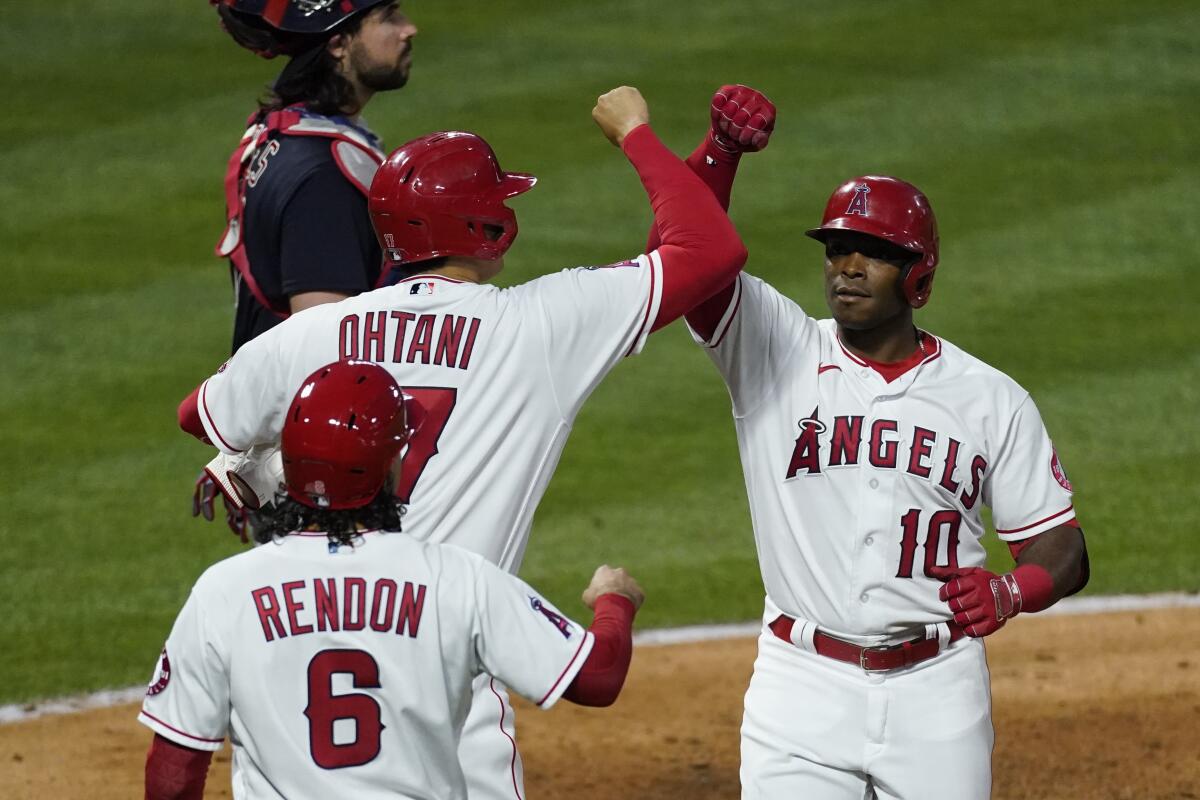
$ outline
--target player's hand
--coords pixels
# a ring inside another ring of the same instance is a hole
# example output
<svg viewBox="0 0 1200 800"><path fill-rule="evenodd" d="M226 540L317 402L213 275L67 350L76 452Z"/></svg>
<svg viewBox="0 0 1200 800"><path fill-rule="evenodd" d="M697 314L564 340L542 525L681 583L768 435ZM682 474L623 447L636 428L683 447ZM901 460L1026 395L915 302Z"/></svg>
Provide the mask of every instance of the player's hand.
<svg viewBox="0 0 1200 800"><path fill-rule="evenodd" d="M621 86L601 95L592 111L592 117L609 141L620 147L626 135L638 126L649 122L649 113L647 104L638 89L627 86Z"/></svg>
<svg viewBox="0 0 1200 800"><path fill-rule="evenodd" d="M211 523L215 517L215 501L219 495L223 502L226 525L244 543L249 543L250 524L246 510L232 501L220 490L218 485L207 471L203 471L196 480L192 501L192 517L202 517Z"/></svg>
<svg viewBox="0 0 1200 800"><path fill-rule="evenodd" d="M762 93L750 87L738 84L723 86L714 94L710 108L713 142L723 150L733 153L755 152L764 149L768 144L776 119L776 109L773 103Z"/></svg>
<svg viewBox="0 0 1200 800"><path fill-rule="evenodd" d="M1021 595L1015 579L1010 575L999 576L985 569L974 567L952 573L939 591L939 598L947 602L955 622L962 626L968 636L979 638L994 633L1021 610Z"/></svg>
<svg viewBox="0 0 1200 800"><path fill-rule="evenodd" d="M628 574L623 568L613 568L606 565L602 565L596 569L589 585L584 591L582 597L583 603L593 610L598 597L605 594L618 594L627 598L634 604L635 610L640 608L645 599L644 592L633 577Z"/></svg>

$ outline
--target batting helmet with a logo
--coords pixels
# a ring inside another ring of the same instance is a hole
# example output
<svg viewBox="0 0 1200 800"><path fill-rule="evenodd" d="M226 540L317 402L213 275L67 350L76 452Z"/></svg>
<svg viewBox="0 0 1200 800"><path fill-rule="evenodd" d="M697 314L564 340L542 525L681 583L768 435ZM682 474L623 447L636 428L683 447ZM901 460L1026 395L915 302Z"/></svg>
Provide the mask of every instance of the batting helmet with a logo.
<svg viewBox="0 0 1200 800"><path fill-rule="evenodd" d="M499 259L513 243L518 232L515 214L503 201L531 189L537 180L530 174L503 172L489 143L473 133L454 131L429 134L412 141L395 150L377 172L370 187L368 208L378 238L390 265L407 264L444 256L459 256L490 260Z"/></svg>
<svg viewBox="0 0 1200 800"><path fill-rule="evenodd" d="M806 235L823 242L831 232L849 230L880 238L915 254L919 258L908 269L903 278L903 290L910 305L918 309L928 301L939 256L939 245L936 218L927 197L918 188L907 182L889 176L861 176L848 181L837 188L828 200L820 227L806 231Z"/></svg>
<svg viewBox="0 0 1200 800"><path fill-rule="evenodd" d="M372 501L382 488L393 464L409 437L404 395L389 371L365 361L338 361L322 367L305 379L288 410L281 436L281 446L285 486L289 496L310 507L336 510L362 507Z"/></svg>

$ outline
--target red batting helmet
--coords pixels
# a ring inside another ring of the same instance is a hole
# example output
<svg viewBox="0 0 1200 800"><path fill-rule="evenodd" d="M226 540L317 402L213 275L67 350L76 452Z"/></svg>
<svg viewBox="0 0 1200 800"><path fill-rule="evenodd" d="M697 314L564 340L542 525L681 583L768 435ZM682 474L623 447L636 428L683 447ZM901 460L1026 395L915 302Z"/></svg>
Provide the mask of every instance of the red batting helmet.
<svg viewBox="0 0 1200 800"><path fill-rule="evenodd" d="M209 0L217 8L224 28L238 44L266 58L272 58L279 55L294 55L333 35L337 27L359 13L392 0Z"/></svg>
<svg viewBox="0 0 1200 800"><path fill-rule="evenodd" d="M909 268L903 279L903 290L910 305L918 309L926 303L930 295L934 272L940 257L936 219L928 199L917 187L893 177L881 176L861 176L844 183L829 197L821 226L807 231L806 235L824 242L829 232L849 230L880 238L920 256L919 260Z"/></svg>
<svg viewBox="0 0 1200 800"><path fill-rule="evenodd" d="M383 486L392 464L409 437L402 391L388 371L373 363L360 361L338 361L322 367L306 378L293 400L283 426L281 444L285 483L289 496L307 506L325 509L348 509L361 507L373 500Z"/></svg>
<svg viewBox="0 0 1200 800"><path fill-rule="evenodd" d="M503 203L506 199L529 190L536 182L534 175L502 172L492 148L480 137L472 133L454 131L429 134L412 141L395 150L377 172L370 187L368 208L375 230L388 262L396 266L448 255L493 260L500 258L514 241L518 231L515 213Z"/></svg>

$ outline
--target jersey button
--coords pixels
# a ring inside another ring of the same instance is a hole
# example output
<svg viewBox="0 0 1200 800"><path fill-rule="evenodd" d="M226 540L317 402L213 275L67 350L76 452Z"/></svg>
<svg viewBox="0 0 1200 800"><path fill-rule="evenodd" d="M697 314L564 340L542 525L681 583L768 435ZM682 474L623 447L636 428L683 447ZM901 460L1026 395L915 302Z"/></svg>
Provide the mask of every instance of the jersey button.
<svg viewBox="0 0 1200 800"><path fill-rule="evenodd" d="M878 479L872 478L869 483L870 488L874 489L878 488L879 484Z"/></svg>
<svg viewBox="0 0 1200 800"><path fill-rule="evenodd" d="M866 604L869 600L869 594L865 592L860 595L860 602Z"/></svg>
<svg viewBox="0 0 1200 800"><path fill-rule="evenodd" d="M865 546L869 546L873 545L874 540L872 536L868 536L864 541Z"/></svg>
<svg viewBox="0 0 1200 800"><path fill-rule="evenodd" d="M859 373L861 377L865 379L869 377L870 373L870 371L866 369L862 369Z"/></svg>

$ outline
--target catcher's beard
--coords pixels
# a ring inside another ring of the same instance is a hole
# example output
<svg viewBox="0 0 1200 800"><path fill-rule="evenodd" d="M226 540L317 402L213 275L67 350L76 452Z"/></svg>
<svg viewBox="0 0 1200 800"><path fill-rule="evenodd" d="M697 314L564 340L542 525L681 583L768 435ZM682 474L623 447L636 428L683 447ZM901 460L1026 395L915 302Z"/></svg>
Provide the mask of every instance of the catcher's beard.
<svg viewBox="0 0 1200 800"><path fill-rule="evenodd" d="M361 85L374 92L390 91L401 88L406 85L409 75L409 65L403 60L411 51L411 47L407 47L393 63L383 63L370 59L359 42L355 42L350 49L350 66Z"/></svg>

